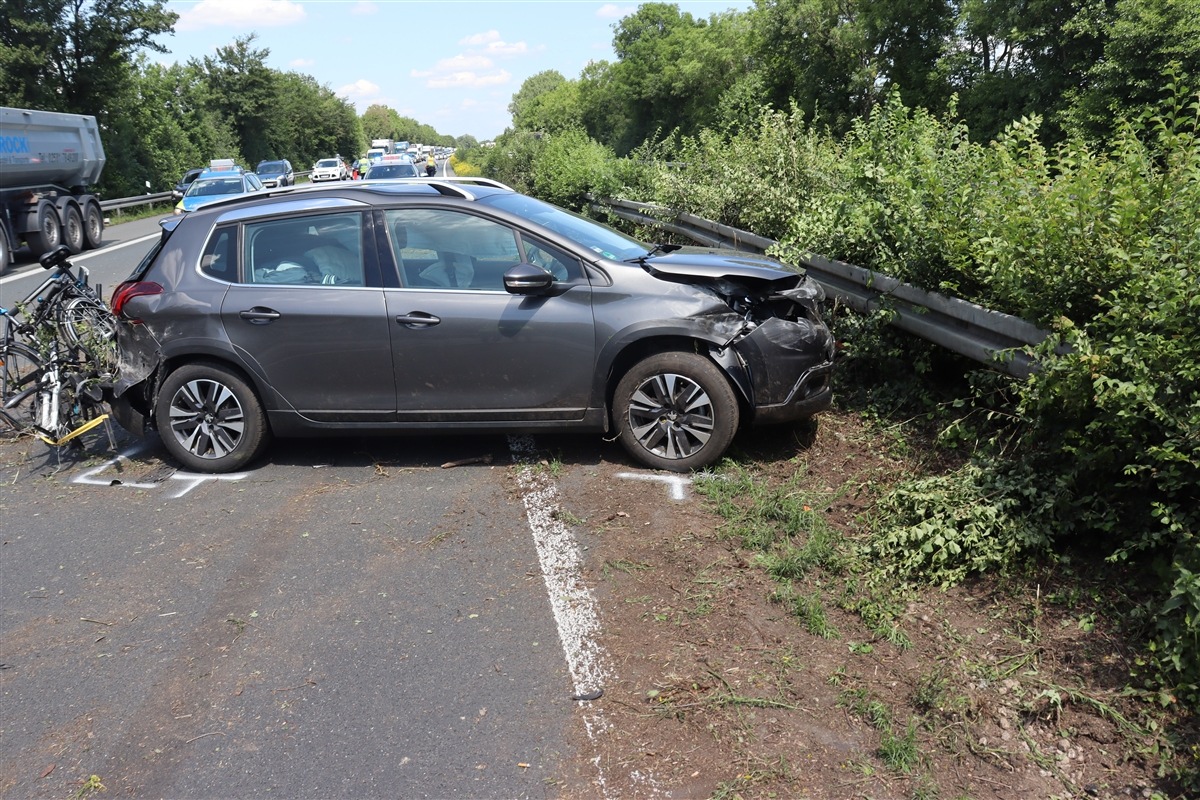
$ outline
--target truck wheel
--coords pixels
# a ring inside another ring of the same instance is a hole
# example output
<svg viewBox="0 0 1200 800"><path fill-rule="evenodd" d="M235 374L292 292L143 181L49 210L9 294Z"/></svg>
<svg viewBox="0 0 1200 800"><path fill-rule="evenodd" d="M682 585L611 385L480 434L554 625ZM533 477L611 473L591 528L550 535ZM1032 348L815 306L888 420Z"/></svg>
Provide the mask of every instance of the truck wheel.
<svg viewBox="0 0 1200 800"><path fill-rule="evenodd" d="M61 224L54 204L46 200L41 200L38 205L36 213L36 230L26 233L26 242L33 256L37 258L55 248L61 243L62 235Z"/></svg>
<svg viewBox="0 0 1200 800"><path fill-rule="evenodd" d="M8 269L11 263L12 255L12 248L3 224L0 224L0 275L3 275Z"/></svg>
<svg viewBox="0 0 1200 800"><path fill-rule="evenodd" d="M83 213L84 245L85 249L94 249L101 246L104 223L102 210L98 202L92 197L84 203Z"/></svg>
<svg viewBox="0 0 1200 800"><path fill-rule="evenodd" d="M85 235L82 215L78 205L74 202L68 202L59 209L62 223L62 241L69 249L72 255L82 252L85 242Z"/></svg>

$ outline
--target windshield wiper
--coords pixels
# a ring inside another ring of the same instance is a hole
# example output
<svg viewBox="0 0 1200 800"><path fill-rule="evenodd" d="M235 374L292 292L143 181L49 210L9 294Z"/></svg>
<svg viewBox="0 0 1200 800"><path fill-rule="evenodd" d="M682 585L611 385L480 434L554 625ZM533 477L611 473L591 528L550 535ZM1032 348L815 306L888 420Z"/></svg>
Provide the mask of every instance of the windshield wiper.
<svg viewBox="0 0 1200 800"><path fill-rule="evenodd" d="M681 249L682 245L676 244L669 244L657 243L646 254L627 259L626 263L635 262L643 263L642 262L660 252L665 254L673 252Z"/></svg>

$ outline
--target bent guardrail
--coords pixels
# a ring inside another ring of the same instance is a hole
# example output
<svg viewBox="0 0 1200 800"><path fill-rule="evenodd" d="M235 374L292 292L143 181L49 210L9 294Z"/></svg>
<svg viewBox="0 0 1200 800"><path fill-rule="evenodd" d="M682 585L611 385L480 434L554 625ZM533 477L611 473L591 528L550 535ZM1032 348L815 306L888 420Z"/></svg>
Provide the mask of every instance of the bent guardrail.
<svg viewBox="0 0 1200 800"><path fill-rule="evenodd" d="M821 284L829 296L864 314L885 308L890 314L890 325L1019 378L1028 377L1037 367L1025 349L1043 341L1049 333L1020 318L991 310L970 302L927 291L865 268L810 255L799 260L810 276ZM687 237L703 245L763 253L776 244L775 240L686 213L651 204L616 199L588 197L594 208L606 210L628 221L661 228Z"/></svg>

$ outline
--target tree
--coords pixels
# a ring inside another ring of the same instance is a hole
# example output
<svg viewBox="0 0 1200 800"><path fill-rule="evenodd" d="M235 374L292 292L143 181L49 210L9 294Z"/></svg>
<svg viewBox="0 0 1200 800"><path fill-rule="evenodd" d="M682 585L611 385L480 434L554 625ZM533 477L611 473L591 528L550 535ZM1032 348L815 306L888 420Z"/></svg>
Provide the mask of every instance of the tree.
<svg viewBox="0 0 1200 800"><path fill-rule="evenodd" d="M863 16L861 0L756 0L756 51L762 60L769 93L767 99L774 108L787 109L793 101L808 119L822 119L826 125L839 132L847 130L852 120L867 114L880 98L887 81L882 60L874 38L876 30L888 28L881 20Z"/></svg>
<svg viewBox="0 0 1200 800"><path fill-rule="evenodd" d="M1040 131L1044 140L1059 140L1064 134L1058 122L1072 92L1085 80L1085 72L1101 56L1114 0L961 0L958 24L949 35L938 70L949 91L959 94L959 111L976 139L993 139L1014 121L1024 117L1041 116L1045 122Z"/></svg>
<svg viewBox="0 0 1200 800"><path fill-rule="evenodd" d="M372 104L363 114L361 118L364 134L368 140L385 138L389 139L404 140L400 133L402 125L400 115L393 109L383 104Z"/></svg>
<svg viewBox="0 0 1200 800"><path fill-rule="evenodd" d="M135 56L139 50L166 51L153 37L171 32L178 15L165 10L164 3L139 0L4 0L0 5L0 93L7 104L43 109L96 115L103 124L115 98L121 96L132 75Z"/></svg>
<svg viewBox="0 0 1200 800"><path fill-rule="evenodd" d="M233 44L218 48L215 57L205 57L198 65L203 71L207 92L207 105L231 121L240 143L240 150L251 165L271 155L268 130L274 103L279 96L276 73L265 65L265 61L271 51L267 49L252 49L256 34L236 38Z"/></svg>
<svg viewBox="0 0 1200 800"><path fill-rule="evenodd" d="M1068 92L1069 110L1066 115L1075 125L1099 140L1111 133L1117 112L1132 116L1161 107L1169 73L1180 83L1200 84L1200 14L1190 0L1118 0L1114 12L1115 16L1104 40L1103 56L1088 66L1080 89Z"/></svg>
<svg viewBox="0 0 1200 800"><path fill-rule="evenodd" d="M508 106L508 110L512 117L512 122L515 129L535 130L539 129L530 117L534 105L538 99L567 83L566 79L557 70L547 70L531 76L524 81Z"/></svg>

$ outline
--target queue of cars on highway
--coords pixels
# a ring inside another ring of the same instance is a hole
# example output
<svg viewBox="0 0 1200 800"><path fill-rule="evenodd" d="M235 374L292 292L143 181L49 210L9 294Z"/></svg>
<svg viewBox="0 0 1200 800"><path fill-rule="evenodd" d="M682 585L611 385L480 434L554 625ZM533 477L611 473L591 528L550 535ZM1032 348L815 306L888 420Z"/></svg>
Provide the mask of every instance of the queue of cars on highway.
<svg viewBox="0 0 1200 800"><path fill-rule="evenodd" d="M285 159L261 161L253 172L245 170L230 159L213 159L208 167L189 169L172 189L172 198L177 202L173 213L180 215L192 211L217 199L295 185L296 175L291 162ZM368 173L357 177L380 179L416 177L423 173L408 154L390 154L372 163ZM339 156L317 161L308 175L313 183L349 180L353 172Z"/></svg>

